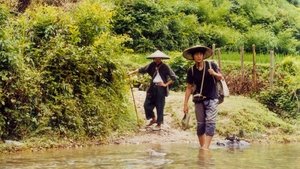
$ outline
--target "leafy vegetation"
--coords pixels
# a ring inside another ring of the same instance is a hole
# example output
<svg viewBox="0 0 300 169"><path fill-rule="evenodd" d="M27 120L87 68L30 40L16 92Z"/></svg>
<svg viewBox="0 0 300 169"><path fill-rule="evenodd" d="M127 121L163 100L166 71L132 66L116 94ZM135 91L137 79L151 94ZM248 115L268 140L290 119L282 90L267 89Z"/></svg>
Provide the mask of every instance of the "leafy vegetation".
<svg viewBox="0 0 300 169"><path fill-rule="evenodd" d="M124 71L120 64L120 55L123 49L122 44L127 38L123 36L114 36L110 30L110 21L113 11L108 5L94 1L83 1L67 11L56 7L36 6L18 17L10 16L1 7L3 33L1 37L2 47L8 50L1 50L0 96L0 133L2 139L20 139L31 136L50 135L76 137L88 136L103 139L112 131L130 129L135 123L130 123L133 118L127 105L127 97L123 94L128 92L127 83L124 77ZM5 17L9 19L4 22Z"/></svg>
<svg viewBox="0 0 300 169"><path fill-rule="evenodd" d="M225 101L218 106L218 112L217 121L216 125L217 135L223 137L234 134L243 139L250 140L254 142L286 142L296 140L298 141L300 137L297 133L299 126L286 121L282 119L276 114L267 109L266 107L254 99L248 97L231 95L230 97L226 97ZM166 112L171 113L174 121L174 125L180 126L183 114L182 109L182 104L177 104L182 102L184 92L171 92L172 98L169 98L166 104ZM191 117L190 122L190 131L195 131L197 125L196 120L195 114L193 113L194 109L194 105L191 100L189 103L189 108Z"/></svg>
<svg viewBox="0 0 300 169"><path fill-rule="evenodd" d="M217 130L220 135L226 135L234 133L234 134L250 138L256 140L262 139L263 135L267 134L268 135L276 134L279 135L281 134L284 135L294 132L295 128L292 125L285 122L276 115L268 110L256 101L252 99L247 98L241 96L231 97L224 101L231 104L221 104L219 108L219 114L218 121ZM231 108L234 104L234 109ZM242 102L238 100L244 100ZM245 105L245 101L247 104Z"/></svg>
<svg viewBox="0 0 300 169"><path fill-rule="evenodd" d="M278 66L278 70L276 73L277 79L274 86L263 91L259 93L258 98L263 104L267 105L268 108L279 115L284 118L290 118L297 119L300 115L299 108L299 100L300 96L299 93L300 85L299 81L300 75L296 72L299 72L299 65L295 62L294 62L292 58L286 57Z"/></svg>
<svg viewBox="0 0 300 169"><path fill-rule="evenodd" d="M192 1L160 1L157 2L144 0L130 0L125 1L116 1L118 11L113 20L113 30L118 34L128 34L133 40L128 42L127 46L141 52L152 51L156 48L163 50L180 51L187 47L196 44L204 44L210 46L214 44L227 50L235 50L243 46L247 52L252 51L252 44L256 44L257 52L266 53L271 49L275 49L275 53L294 54L299 53L300 45L299 37L300 25L299 8L296 7L283 0L275 0L271 2L266 0L260 1L230 0L220 0L208 1L210 0ZM298 2L290 2L296 6Z"/></svg>
<svg viewBox="0 0 300 169"><path fill-rule="evenodd" d="M57 0L53 1L45 0L32 0L30 4L21 4L16 0L0 1L0 135L1 139L21 139L32 136L49 135L60 137L95 137L103 139L113 131L125 131L132 128L136 124L133 119L133 114L127 100L128 88L128 82L125 76L126 69L137 68L146 62L143 53L151 53L156 49L160 49L173 56L169 63L179 77L178 83L172 86L174 90L184 90L186 69L193 63L184 60L178 51L195 44L215 45L222 48L222 69L230 88L232 94L244 94L250 96L255 96L270 109L282 117L295 118L299 116L299 64L295 64L292 59L285 59L285 54L294 55L299 54L300 48L300 26L299 1L275 0L271 1L221 0L182 1L172 0L151 1L145 0L116 0L112 1L102 0ZM252 44L256 44L258 56L258 90L253 91L251 87L251 54L245 54L245 74L248 75L242 82L239 62L233 61L239 58L239 54L233 53L243 46L248 53L252 50ZM277 65L274 88L270 89L267 82L268 74L267 57L262 57L273 48L282 61ZM134 83L139 83L139 79L134 79ZM283 126L288 132L290 127Z"/></svg>

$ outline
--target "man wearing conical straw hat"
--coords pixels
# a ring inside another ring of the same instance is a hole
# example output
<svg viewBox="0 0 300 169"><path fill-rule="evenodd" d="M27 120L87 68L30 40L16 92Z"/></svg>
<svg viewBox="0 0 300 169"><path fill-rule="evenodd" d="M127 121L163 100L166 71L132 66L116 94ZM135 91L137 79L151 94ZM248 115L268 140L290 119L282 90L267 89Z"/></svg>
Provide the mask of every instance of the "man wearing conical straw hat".
<svg viewBox="0 0 300 169"><path fill-rule="evenodd" d="M217 108L218 102L218 98L217 89L215 84L215 80L221 80L223 77L219 70L218 66L213 62L208 62L204 60L208 58L212 55L212 50L205 46L198 45L186 49L183 51L183 55L186 59L195 61L195 65L188 69L187 76L187 87L186 87L183 110L184 113L188 113L188 102L191 94L193 97L193 101L195 104L195 111L197 122L197 133L200 145L202 150L208 150L215 131L216 125Z"/></svg>
<svg viewBox="0 0 300 169"><path fill-rule="evenodd" d="M130 75L136 73L149 74L152 78L151 83L150 81L150 86L147 90L147 93L146 98L144 103L144 107L146 118L147 120L151 120L147 126L150 126L156 123L157 125L152 129L156 130L160 130L163 123L164 110L165 102L165 98L168 94L168 89L169 85L173 83L176 79L177 78L175 74L171 68L161 60L165 59L169 59L169 56L158 50L147 57L147 59L151 59L154 61L149 64L145 66L128 73ZM153 109L156 108L157 116L157 118L155 115Z"/></svg>

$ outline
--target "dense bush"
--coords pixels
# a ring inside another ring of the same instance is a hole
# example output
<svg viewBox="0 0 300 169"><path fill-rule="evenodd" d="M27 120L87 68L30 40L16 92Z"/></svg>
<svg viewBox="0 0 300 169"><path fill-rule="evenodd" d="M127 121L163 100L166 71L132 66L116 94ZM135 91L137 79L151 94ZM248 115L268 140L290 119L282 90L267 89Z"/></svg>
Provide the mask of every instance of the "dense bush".
<svg viewBox="0 0 300 169"><path fill-rule="evenodd" d="M283 62L277 65L278 72L276 70L276 79L275 83L273 87L261 92L258 96L259 100L264 104L271 110L278 114L282 117L287 118L296 118L300 116L299 107L299 102L300 96L297 92L300 88L299 77L300 76L296 73L300 71L296 64L295 64L291 58L286 58Z"/></svg>
<svg viewBox="0 0 300 169"><path fill-rule="evenodd" d="M267 51L269 50L267 49L274 49L277 45L277 39L273 32L271 32L268 30L260 26L255 26L251 27L245 36L245 50L249 52L253 51L252 50L252 44L255 44L256 48L256 51L260 53Z"/></svg>
<svg viewBox="0 0 300 169"><path fill-rule="evenodd" d="M298 0L287 0L288 2L296 6L300 6L300 1Z"/></svg>
<svg viewBox="0 0 300 169"><path fill-rule="evenodd" d="M175 73L178 77L177 81L173 84L171 89L177 91L183 91L185 90L186 80L187 70L192 66L194 62L192 61L185 61L187 60L183 57L182 57L181 53L175 53L172 55L176 56L172 58L170 62L169 61L170 66Z"/></svg>
<svg viewBox="0 0 300 169"><path fill-rule="evenodd" d="M77 137L86 136L104 138L113 131L129 129L133 125L127 102L126 94L128 90L124 76L124 71L120 63L121 56L123 49L122 44L128 39L123 36L116 36L111 33L109 24L113 10L109 8L110 4L105 4L92 0L86 0L69 9L45 6L37 6L16 17L10 17L7 24L2 27L5 35L4 40L10 45L1 53L0 88L1 93L0 98L0 135L2 139L20 139L35 135L48 134L60 136Z"/></svg>
<svg viewBox="0 0 300 169"><path fill-rule="evenodd" d="M215 1L201 0L196 2L161 1L157 2L144 0L122 1L115 0L117 7L117 12L113 19L113 30L118 34L127 34L133 39L127 46L139 52L147 52L152 51L156 48L163 50L178 51L192 45L201 43L211 46L214 42L217 46L221 46L228 50L235 50L244 44L246 52L252 50L252 44L256 44L258 52L263 52L274 48L278 53L291 54L299 54L300 42L299 36L300 32L300 19L299 10L285 1L278 0L270 2L266 0L260 1L229 0Z"/></svg>
<svg viewBox="0 0 300 169"><path fill-rule="evenodd" d="M177 7L179 11L174 10L169 3L164 4L157 3L150 1L142 0L144 1L137 0L132 1L124 1L118 6L117 13L114 18L113 22L114 28L113 26L114 31L118 34L128 34L132 38L131 42L126 45L140 52L148 51L152 51L157 48L163 50L180 50L183 48L196 43L199 43L198 38L200 25L199 25L197 16L194 13L190 14L186 14L182 12L190 13L184 9L180 8L184 5Z"/></svg>

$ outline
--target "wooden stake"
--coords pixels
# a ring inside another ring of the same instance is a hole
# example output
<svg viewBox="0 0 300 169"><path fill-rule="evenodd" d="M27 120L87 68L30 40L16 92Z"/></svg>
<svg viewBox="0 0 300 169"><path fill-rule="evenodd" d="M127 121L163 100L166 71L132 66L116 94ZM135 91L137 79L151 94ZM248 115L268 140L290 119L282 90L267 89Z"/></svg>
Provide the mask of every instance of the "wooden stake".
<svg viewBox="0 0 300 169"><path fill-rule="evenodd" d="M222 49L218 48L218 63L220 70L221 68L221 50Z"/></svg>
<svg viewBox="0 0 300 169"><path fill-rule="evenodd" d="M215 51L215 46L217 45L213 44L212 47L212 59L214 59Z"/></svg>
<svg viewBox="0 0 300 169"><path fill-rule="evenodd" d="M273 87L274 77L275 67L275 63L274 52L272 49L270 52L270 87Z"/></svg>
<svg viewBox="0 0 300 169"><path fill-rule="evenodd" d="M241 79L243 84L244 80L244 46L243 46L241 47L240 48L240 52L241 66L242 79Z"/></svg>
<svg viewBox="0 0 300 169"><path fill-rule="evenodd" d="M256 69L256 55L255 44L252 45L253 57L253 71L252 69L253 75L253 88L255 92L257 88L257 84Z"/></svg>

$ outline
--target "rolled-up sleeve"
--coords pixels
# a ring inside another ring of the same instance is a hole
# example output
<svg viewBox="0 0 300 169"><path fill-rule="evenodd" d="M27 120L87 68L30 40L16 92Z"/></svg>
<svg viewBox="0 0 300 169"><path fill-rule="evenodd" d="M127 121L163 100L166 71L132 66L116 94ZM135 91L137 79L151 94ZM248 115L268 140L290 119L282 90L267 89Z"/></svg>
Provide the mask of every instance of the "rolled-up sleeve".
<svg viewBox="0 0 300 169"><path fill-rule="evenodd" d="M194 84L192 71L193 67L192 67L188 69L187 74L186 82L189 84L193 84L193 82Z"/></svg>
<svg viewBox="0 0 300 169"><path fill-rule="evenodd" d="M147 65L138 69L138 73L144 74L149 72L149 66L150 64Z"/></svg>

